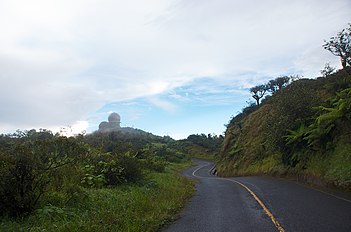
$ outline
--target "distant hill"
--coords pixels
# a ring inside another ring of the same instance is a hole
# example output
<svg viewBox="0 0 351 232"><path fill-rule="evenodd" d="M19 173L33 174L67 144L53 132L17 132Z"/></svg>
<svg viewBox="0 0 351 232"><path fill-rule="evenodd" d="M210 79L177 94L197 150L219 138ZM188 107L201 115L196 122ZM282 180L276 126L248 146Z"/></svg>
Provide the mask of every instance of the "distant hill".
<svg viewBox="0 0 351 232"><path fill-rule="evenodd" d="M147 145L151 143L160 143L164 144L168 143L171 138L158 136L148 132L138 129L127 127L123 127L117 129L111 130L107 130L101 131L99 130L92 133L84 136L84 141L91 145L95 147L99 147L99 146L103 147L105 151L112 152L117 152L122 153L126 151L130 151L136 153L141 150Z"/></svg>
<svg viewBox="0 0 351 232"><path fill-rule="evenodd" d="M260 106L252 105L247 107L239 114L232 118L227 126L225 137L217 167L219 176L265 174L283 176L293 176L305 181L323 185L331 185L341 188L351 190L351 67L346 68L328 76L315 79L303 79L297 80L273 94L265 98Z"/></svg>

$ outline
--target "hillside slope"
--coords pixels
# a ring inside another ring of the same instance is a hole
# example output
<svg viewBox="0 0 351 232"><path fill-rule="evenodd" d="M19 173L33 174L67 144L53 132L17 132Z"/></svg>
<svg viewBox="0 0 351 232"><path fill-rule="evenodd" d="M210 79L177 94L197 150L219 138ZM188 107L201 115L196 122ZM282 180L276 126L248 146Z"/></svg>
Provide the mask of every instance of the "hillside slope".
<svg viewBox="0 0 351 232"><path fill-rule="evenodd" d="M227 127L224 141L217 166L219 175L225 176L232 175L243 175L264 174L284 176L293 176L308 182L324 185L331 185L341 188L351 190L351 74L351 69L349 68L326 77L315 79L302 79L295 81L271 96L267 96L259 107L255 105L245 108L242 113L232 118Z"/></svg>

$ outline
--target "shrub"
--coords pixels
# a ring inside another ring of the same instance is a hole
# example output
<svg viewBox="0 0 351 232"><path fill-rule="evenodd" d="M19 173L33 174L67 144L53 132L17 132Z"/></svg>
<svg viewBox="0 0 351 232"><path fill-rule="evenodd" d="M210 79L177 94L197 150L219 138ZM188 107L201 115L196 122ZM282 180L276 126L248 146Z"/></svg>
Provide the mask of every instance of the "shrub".
<svg viewBox="0 0 351 232"><path fill-rule="evenodd" d="M36 164L27 147L23 146L19 146L14 151L15 155L2 154L2 162L0 186L0 204L2 211L0 213L7 214L10 216L17 216L26 214L32 211L41 196L46 185L45 177L35 178L35 174Z"/></svg>
<svg viewBox="0 0 351 232"><path fill-rule="evenodd" d="M81 185L89 187L95 187L99 188L110 185L110 186L114 186L119 184L125 182L125 179L122 173L124 169L121 165L119 161L117 156L112 155L109 153L103 153L97 155L90 160L88 164L84 165L83 170L85 174L81 181Z"/></svg>
<svg viewBox="0 0 351 232"><path fill-rule="evenodd" d="M134 156L129 153L131 152L127 152L122 155L118 155L119 161L123 169L122 174L126 181L131 182L135 182L143 179L143 175L142 168L140 161Z"/></svg>
<svg viewBox="0 0 351 232"><path fill-rule="evenodd" d="M79 159L82 159L87 152L87 147L82 144L78 143L73 139L62 137L56 137L54 138L45 140L29 141L22 143L17 142L9 149L0 153L0 173L2 178L0 180L0 205L2 209L0 213L12 216L20 216L25 215L33 211L39 203L42 196L50 184L56 180L55 174L58 169L69 166L74 166Z"/></svg>

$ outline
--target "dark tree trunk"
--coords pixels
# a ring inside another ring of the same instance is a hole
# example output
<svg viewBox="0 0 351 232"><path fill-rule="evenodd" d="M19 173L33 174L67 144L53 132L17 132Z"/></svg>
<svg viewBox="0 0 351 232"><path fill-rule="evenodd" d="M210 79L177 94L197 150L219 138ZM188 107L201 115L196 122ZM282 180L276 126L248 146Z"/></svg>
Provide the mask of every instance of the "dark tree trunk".
<svg viewBox="0 0 351 232"><path fill-rule="evenodd" d="M342 68L345 69L347 65L347 64L346 60L347 62L346 58L341 57L341 60Z"/></svg>
<svg viewBox="0 0 351 232"><path fill-rule="evenodd" d="M260 103L259 102L260 99L259 98L255 98L255 100L256 100L258 107Z"/></svg>

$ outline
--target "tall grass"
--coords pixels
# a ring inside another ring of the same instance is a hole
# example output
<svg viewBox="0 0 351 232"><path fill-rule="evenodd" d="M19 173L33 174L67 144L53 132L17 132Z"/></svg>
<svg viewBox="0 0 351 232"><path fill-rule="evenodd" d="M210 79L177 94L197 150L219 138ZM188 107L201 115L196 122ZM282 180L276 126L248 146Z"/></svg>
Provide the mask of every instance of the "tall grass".
<svg viewBox="0 0 351 232"><path fill-rule="evenodd" d="M193 183L189 180L179 175L179 170L190 165L190 163L182 164L173 164L167 167L165 173L150 173L146 181L142 184L126 185L114 188L92 189L87 189L83 190L82 197L70 206L65 205L61 207L55 205L49 204L38 210L33 214L26 218L14 220L6 219L1 219L0 231L83 231L143 231L157 231L168 222L174 219L186 201L192 194L194 190Z"/></svg>

